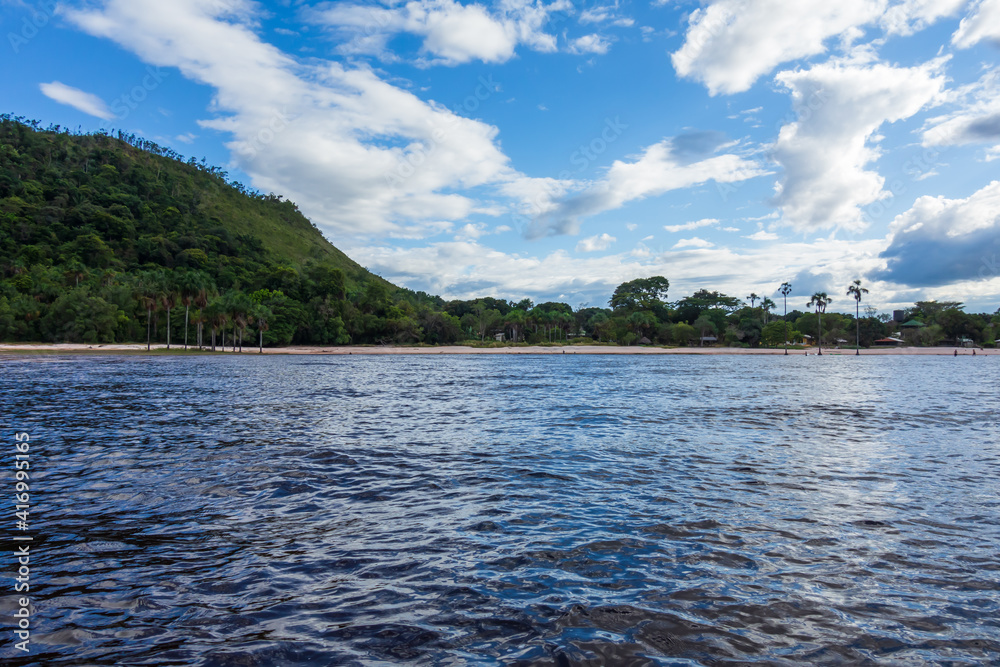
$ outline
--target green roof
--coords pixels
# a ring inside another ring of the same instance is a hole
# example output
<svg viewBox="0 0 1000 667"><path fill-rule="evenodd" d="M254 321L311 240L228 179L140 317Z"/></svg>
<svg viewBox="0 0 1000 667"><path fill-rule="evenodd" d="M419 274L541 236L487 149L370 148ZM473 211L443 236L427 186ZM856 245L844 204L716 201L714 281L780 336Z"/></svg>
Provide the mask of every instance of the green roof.
<svg viewBox="0 0 1000 667"><path fill-rule="evenodd" d="M927 325L914 319L899 325L901 327L924 327Z"/></svg>

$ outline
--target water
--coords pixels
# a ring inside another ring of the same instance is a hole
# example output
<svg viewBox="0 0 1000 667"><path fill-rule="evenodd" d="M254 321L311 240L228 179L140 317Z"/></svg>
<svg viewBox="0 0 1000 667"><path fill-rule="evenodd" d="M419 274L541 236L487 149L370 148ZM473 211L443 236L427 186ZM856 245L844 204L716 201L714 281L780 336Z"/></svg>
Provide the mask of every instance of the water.
<svg viewBox="0 0 1000 667"><path fill-rule="evenodd" d="M996 407L999 358L799 357L258 357L49 357L0 361L0 414L8 460L14 429L33 435L32 654L13 652L7 629L0 650L6 664L72 665L463 665L1000 664L1000 455ZM16 598L7 592L0 615L9 620Z"/></svg>

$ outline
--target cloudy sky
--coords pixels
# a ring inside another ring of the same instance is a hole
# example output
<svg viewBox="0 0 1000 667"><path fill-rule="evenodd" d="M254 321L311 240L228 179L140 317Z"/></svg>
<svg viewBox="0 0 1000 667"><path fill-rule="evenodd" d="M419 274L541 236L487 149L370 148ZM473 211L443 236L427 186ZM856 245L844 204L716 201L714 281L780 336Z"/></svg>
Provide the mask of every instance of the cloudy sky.
<svg viewBox="0 0 1000 667"><path fill-rule="evenodd" d="M869 282L871 304L885 310L925 298L962 300L976 310L996 311L1000 297L1000 0L627 0L592 2L561 0L349 0L336 2L221 0L0 0L2 111L68 127L124 129L222 166L248 185L293 199L333 242L361 263L398 284L450 297L497 296L605 306L613 286L638 276L663 275L671 279L671 299L708 287L736 295L774 295L781 281L793 282L790 307L802 308L812 292L825 289L835 298L832 309L851 309L845 286L856 277Z"/></svg>

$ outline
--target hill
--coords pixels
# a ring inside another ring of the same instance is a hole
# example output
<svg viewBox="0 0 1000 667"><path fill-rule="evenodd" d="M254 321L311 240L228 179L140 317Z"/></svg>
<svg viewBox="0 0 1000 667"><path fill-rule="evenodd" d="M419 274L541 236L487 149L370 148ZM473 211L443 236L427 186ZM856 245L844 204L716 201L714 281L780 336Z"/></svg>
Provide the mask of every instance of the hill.
<svg viewBox="0 0 1000 667"><path fill-rule="evenodd" d="M328 241L291 201L247 190L241 184L228 182L225 172L131 135L77 134L8 116L0 118L0 339L81 342L115 342L184 337L176 318L167 325L175 307L183 307L186 319L221 332L229 328L242 332L256 322L269 343L447 342L459 336L458 325L442 312L442 300L400 289L361 267Z"/></svg>

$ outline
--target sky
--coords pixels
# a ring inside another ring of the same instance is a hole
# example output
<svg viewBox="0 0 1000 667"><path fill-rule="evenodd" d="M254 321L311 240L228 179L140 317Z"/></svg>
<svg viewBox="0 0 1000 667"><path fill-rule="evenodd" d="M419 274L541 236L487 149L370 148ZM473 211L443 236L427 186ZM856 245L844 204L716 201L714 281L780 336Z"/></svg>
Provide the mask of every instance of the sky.
<svg viewBox="0 0 1000 667"><path fill-rule="evenodd" d="M564 0L349 0L336 2L221 0L0 0L0 111L85 131L122 129L227 169L233 179L293 200L331 241L363 265L399 285L451 298L498 297L605 307L615 286L631 278L664 275L673 301L703 288L743 297L753 293L774 298L782 281L793 284L788 307L802 309L816 290L830 293L832 310L854 310L846 286L860 278L871 291L864 303L884 312L926 299L963 301L973 311L994 312L1000 301L1000 0L630 0L583 2Z"/></svg>

